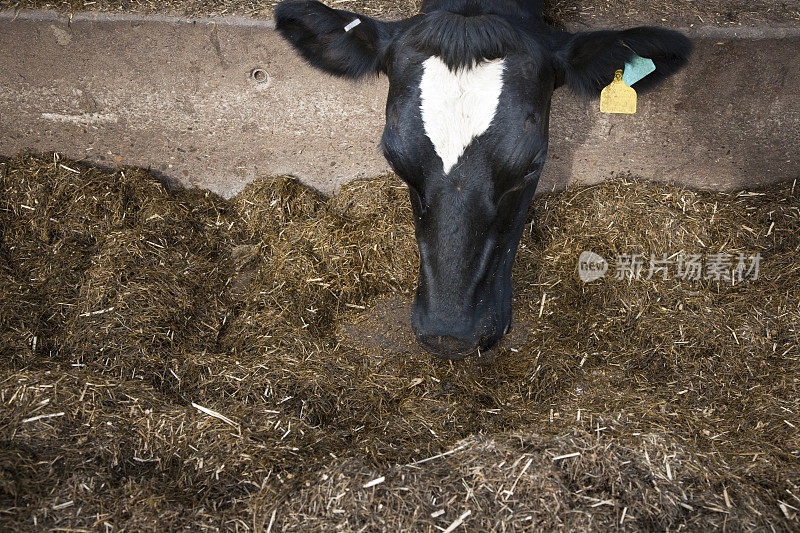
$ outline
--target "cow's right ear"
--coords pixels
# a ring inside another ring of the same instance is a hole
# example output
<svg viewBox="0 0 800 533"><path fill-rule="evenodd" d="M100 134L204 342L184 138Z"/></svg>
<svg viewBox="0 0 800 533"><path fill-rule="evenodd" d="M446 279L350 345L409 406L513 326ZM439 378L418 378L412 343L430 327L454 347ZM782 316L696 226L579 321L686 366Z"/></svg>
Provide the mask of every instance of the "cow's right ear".
<svg viewBox="0 0 800 533"><path fill-rule="evenodd" d="M279 3L275 11L276 28L310 64L334 75L355 79L368 75L376 75L383 70L382 63L383 52L391 41L396 25L392 23L385 23L348 11L333 9L317 1L309 0L287 0Z"/></svg>

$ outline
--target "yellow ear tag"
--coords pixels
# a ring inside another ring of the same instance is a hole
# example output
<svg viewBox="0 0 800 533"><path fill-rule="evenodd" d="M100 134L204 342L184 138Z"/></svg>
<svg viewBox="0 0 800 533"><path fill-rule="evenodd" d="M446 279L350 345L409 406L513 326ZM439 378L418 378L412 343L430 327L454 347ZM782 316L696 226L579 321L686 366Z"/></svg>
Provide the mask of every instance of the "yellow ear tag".
<svg viewBox="0 0 800 533"><path fill-rule="evenodd" d="M626 85L623 79L623 70L617 70L615 74L615 79L611 84L603 89L601 93L600 104L601 112L606 113L612 113L635 114L637 110L637 94L634 89Z"/></svg>

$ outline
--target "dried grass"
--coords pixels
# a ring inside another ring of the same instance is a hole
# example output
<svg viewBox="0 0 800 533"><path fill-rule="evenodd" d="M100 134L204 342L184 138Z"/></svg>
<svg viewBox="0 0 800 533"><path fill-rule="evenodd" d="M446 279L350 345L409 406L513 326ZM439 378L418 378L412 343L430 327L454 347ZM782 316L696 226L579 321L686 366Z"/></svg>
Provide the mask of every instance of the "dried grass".
<svg viewBox="0 0 800 533"><path fill-rule="evenodd" d="M66 12L73 12L89 10L120 12L159 13L188 16L243 15L261 17L271 17L278 0L98 0L91 1L80 0L0 0L0 8L21 8L54 9ZM404 17L414 15L421 4L421 0L336 0L327 3L339 9L354 10L367 15L387 15L395 17Z"/></svg>
<svg viewBox="0 0 800 533"><path fill-rule="evenodd" d="M143 170L105 171L55 157L22 156L0 162L0 375L0 525L3 529L226 530L424 530L605 529L617 526L632 530L727 527L734 530L797 529L800 504L798 329L800 317L800 188L790 182L759 193L704 193L624 178L536 199L515 269L516 330L490 361L439 362L416 348L405 319L416 277L416 250L404 186L392 176L351 184L329 200L286 178L260 180L230 202L200 191L169 192ZM762 253L761 279L741 284L655 280L626 283L610 278L584 285L576 276L577 255L588 248L609 258L620 252Z"/></svg>
<svg viewBox="0 0 800 533"><path fill-rule="evenodd" d="M545 18L555 25L570 23L574 25L589 24L609 25L654 23L674 26L695 24L728 26L786 24L800 20L800 10L795 2L780 0L754 0L744 3L738 0L710 0L703 2L688 0L594 0L586 1L564 0L552 0L544 2ZM0 0L0 9L18 9L22 8L53 9L65 12L93 11L154 13L196 17L226 15L242 15L266 18L271 17L278 0ZM423 0L328 0L328 6L350 10L371 16L397 18L412 16L419 11Z"/></svg>

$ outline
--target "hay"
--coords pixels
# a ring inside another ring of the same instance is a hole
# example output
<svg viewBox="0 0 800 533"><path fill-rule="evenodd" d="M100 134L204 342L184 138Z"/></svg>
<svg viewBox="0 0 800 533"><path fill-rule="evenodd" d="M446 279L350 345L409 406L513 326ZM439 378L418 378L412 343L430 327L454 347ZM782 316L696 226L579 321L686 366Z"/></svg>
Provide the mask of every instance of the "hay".
<svg viewBox="0 0 800 533"><path fill-rule="evenodd" d="M795 2L768 0L753 0L745 4L738 0L710 0L702 3L691 0L594 0L578 2L571 0L552 0L544 3L544 19L557 26L593 23L608 26L627 20L627 24L653 23L671 26L710 25L731 26L784 24L800 20L800 10ZM0 9L53 9L68 13L84 11L131 12L146 14L166 14L195 17L227 15L241 15L265 18L272 16L277 0L0 0ZM416 15L423 0L333 0L325 3L339 9L346 9L372 16L396 19Z"/></svg>
<svg viewBox="0 0 800 533"><path fill-rule="evenodd" d="M105 171L58 158L23 155L0 163L0 400L0 525L3 529L252 530L447 530L507 530L527 528L625 529L796 529L800 505L798 329L800 311L800 188L790 182L759 193L703 193L621 177L604 184L537 198L516 265L515 331L490 361L439 362L417 348L405 321L416 277L417 257L405 187L391 176L351 184L329 200L285 178L259 180L230 202L200 191L169 192L143 170ZM761 279L739 284L655 279L625 282L609 277L586 285L576 277L577 257L586 249L610 258L619 253L762 253Z"/></svg>
<svg viewBox="0 0 800 533"><path fill-rule="evenodd" d="M118 12L135 12L147 14L161 13L197 17L227 15L243 15L261 17L271 17L278 0L92 0L0 0L0 9L14 8L54 9L64 12L95 11ZM396 18L411 16L418 11L421 0L334 0L333 7L357 11L369 15L388 15Z"/></svg>

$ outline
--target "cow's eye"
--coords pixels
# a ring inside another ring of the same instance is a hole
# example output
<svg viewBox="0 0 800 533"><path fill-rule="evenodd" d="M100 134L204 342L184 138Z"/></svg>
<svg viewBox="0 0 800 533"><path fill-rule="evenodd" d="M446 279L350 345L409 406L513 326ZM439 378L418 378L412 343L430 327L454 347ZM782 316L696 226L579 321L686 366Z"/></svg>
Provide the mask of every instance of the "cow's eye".
<svg viewBox="0 0 800 533"><path fill-rule="evenodd" d="M417 215L422 216L426 212L425 203L421 195L418 190L409 184L409 190L412 206Z"/></svg>
<svg viewBox="0 0 800 533"><path fill-rule="evenodd" d="M536 113L530 113L526 119L525 124L525 130L533 130L538 129L540 124L540 120Z"/></svg>
<svg viewBox="0 0 800 533"><path fill-rule="evenodd" d="M537 174L541 171L547 158L547 148L543 147L537 154L530 166L526 175L526 180L535 178Z"/></svg>
<svg viewBox="0 0 800 533"><path fill-rule="evenodd" d="M534 178L536 174L540 172L543 166L543 161L535 160L530 166L526 174L525 179L528 180Z"/></svg>

